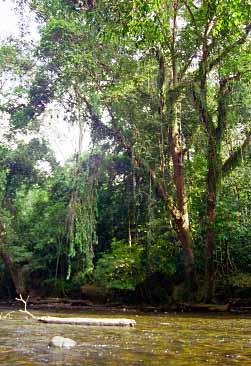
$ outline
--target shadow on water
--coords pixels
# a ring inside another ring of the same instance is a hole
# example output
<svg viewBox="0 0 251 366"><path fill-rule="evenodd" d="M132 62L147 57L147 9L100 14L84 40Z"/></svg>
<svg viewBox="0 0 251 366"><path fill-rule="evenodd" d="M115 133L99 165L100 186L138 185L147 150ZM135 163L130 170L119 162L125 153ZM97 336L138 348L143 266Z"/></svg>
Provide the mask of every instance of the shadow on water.
<svg viewBox="0 0 251 366"><path fill-rule="evenodd" d="M21 314L14 314L12 319L0 320L1 331L0 336L0 365L14 365L38 366L42 365L57 366L99 366L108 365L112 366L151 365L161 366L168 365L172 366L211 365L237 365L246 366L251 364L251 321L248 317L220 315L166 314L130 314L126 313L126 317L134 318L138 325L134 328L106 327L89 327L69 325L45 324L39 323L31 319L27 319ZM55 335L60 335L74 339L78 345L70 350L48 348L48 340ZM116 317L125 317L125 313L94 313L78 312L77 316ZM49 315L76 316L76 312L58 312ZM39 312L34 312L35 315L46 315Z"/></svg>

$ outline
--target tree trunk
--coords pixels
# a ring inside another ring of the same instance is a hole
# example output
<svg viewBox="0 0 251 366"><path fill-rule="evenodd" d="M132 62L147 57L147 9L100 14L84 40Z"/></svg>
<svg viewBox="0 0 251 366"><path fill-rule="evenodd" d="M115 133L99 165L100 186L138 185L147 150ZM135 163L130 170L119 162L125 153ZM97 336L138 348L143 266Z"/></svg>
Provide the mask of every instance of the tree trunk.
<svg viewBox="0 0 251 366"><path fill-rule="evenodd" d="M11 277L16 293L17 294L22 294L26 293L21 268L14 264L11 255L4 249L5 229L0 217L0 256L2 259L5 266Z"/></svg>
<svg viewBox="0 0 251 366"><path fill-rule="evenodd" d="M218 142L214 132L209 136L208 145L208 162L207 185L207 228L205 242L205 282L204 299L206 303L212 300L214 291L215 269L214 259L215 243L215 212L217 200L218 186L220 179L221 165L220 153L219 151L221 145L219 140Z"/></svg>
<svg viewBox="0 0 251 366"><path fill-rule="evenodd" d="M194 293L198 286L193 253L192 248L192 236L190 228L186 194L185 190L184 167L184 158L181 140L181 132L179 126L177 112L177 102L170 96L168 105L167 107L169 111L168 132L168 139L173 166L173 177L175 189L177 208L172 209L172 212L176 225L178 233L183 249L186 280L189 287Z"/></svg>
<svg viewBox="0 0 251 366"><path fill-rule="evenodd" d="M167 117L168 141L169 149L173 165L173 183L174 181L176 207L171 211L174 218L179 238L183 248L186 282L187 287L191 295L197 291L197 279L192 248L192 236L190 228L186 193L185 189L184 166L184 154L180 121L180 117L178 114L179 93L177 93L177 88L179 85L177 63L177 49L176 51L177 33L178 25L177 20L179 4L178 0L173 0L172 5L173 15L171 27L171 36L172 40L170 49L171 51L171 67L169 77L169 90L167 94L167 104L166 109L168 114Z"/></svg>
<svg viewBox="0 0 251 366"><path fill-rule="evenodd" d="M182 245L184 257L185 272L186 280L187 283L192 292L196 292L198 285L197 275L196 273L195 266L194 257L192 249L192 238L190 230L187 221L182 218L180 219L176 219L176 225L178 230L178 234L180 241Z"/></svg>
<svg viewBox="0 0 251 366"><path fill-rule="evenodd" d="M2 259L6 269L7 269L11 277L15 290L16 294L26 294L26 291L23 279L22 270L21 268L14 264L10 254L6 253L3 249L0 249L0 256Z"/></svg>

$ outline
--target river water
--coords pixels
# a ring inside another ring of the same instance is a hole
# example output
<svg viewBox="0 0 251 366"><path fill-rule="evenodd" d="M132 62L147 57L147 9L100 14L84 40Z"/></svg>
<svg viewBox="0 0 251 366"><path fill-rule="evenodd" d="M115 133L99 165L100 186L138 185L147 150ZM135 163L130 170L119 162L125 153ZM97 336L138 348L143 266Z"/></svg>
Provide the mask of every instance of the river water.
<svg viewBox="0 0 251 366"><path fill-rule="evenodd" d="M18 313L13 314L11 319L0 319L0 365L9 366L21 365L39 366L43 365L56 366L127 366L140 365L169 366L219 365L223 366L230 365L251 366L251 317L247 316L215 314L211 315L199 314L177 314L173 313L157 314L142 314L123 312L119 313L102 313L81 311L63 312L33 311L34 315L76 316L111 317L131 318L136 320L137 324L135 328L121 327L87 327L83 326L43 324L31 319L26 319L25 315ZM70 350L48 348L48 342L55 334L74 339L78 345ZM7 310L3 310L2 315L7 313Z"/></svg>

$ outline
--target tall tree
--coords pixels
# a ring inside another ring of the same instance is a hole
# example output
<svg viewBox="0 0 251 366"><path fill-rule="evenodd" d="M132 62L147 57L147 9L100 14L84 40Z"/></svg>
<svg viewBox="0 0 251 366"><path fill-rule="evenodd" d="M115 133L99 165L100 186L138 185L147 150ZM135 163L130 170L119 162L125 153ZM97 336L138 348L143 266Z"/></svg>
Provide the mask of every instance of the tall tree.
<svg viewBox="0 0 251 366"><path fill-rule="evenodd" d="M205 243L205 300L211 300L214 280L214 239L215 211L221 180L237 163L242 151L248 146L250 139L250 130L243 136L243 141L229 157L223 153L227 128L235 129L237 122L232 114L231 123L229 118L231 109L229 101L235 93L235 87L239 81L248 86L248 79L244 77L247 71L250 25L250 5L248 1L231 0L227 1L210 1L158 0L147 3L143 1L105 1L89 4L88 10L73 1L65 1L64 6L59 6L58 2L33 1L32 5L39 16L45 21L38 54L44 65L41 79L41 69L35 78L29 94L28 103L14 111L12 120L19 120L21 116L33 118L44 111L48 102L54 99L63 101L73 110L78 102L79 111L90 124L94 143L108 143L108 148L112 149L114 143L126 152L137 169L141 169L149 175L160 198L164 201L170 212L183 248L186 278L192 290L197 289L197 279L193 249L195 245L191 223L191 202L187 164L195 159L194 145L199 134L205 138L206 152L202 151L207 161L205 197L208 204L201 221L206 226ZM243 56L236 62L232 62L236 54ZM40 89L36 88L38 78Z"/></svg>

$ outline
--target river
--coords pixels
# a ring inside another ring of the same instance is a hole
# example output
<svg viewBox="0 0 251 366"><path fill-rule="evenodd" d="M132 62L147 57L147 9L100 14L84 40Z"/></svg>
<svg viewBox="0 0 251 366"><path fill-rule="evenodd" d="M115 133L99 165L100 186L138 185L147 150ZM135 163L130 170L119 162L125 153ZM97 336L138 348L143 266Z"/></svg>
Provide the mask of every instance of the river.
<svg viewBox="0 0 251 366"><path fill-rule="evenodd" d="M56 366L129 366L138 365L171 366L218 365L225 366L230 365L251 366L251 317L247 316L219 314L186 314L182 313L148 314L123 312L109 313L78 311L71 312L63 311L55 313L41 310L33 311L34 315L77 316L112 317L131 318L136 320L137 324L135 328L119 327L91 327L68 325L43 324L31 319L26 319L24 314L18 313L13 314L11 319L0 319L0 365L9 366L25 365L30 366L39 366L43 365ZM48 348L48 342L55 334L74 339L78 345L74 348L69 350ZM6 309L1 312L6 315Z"/></svg>

